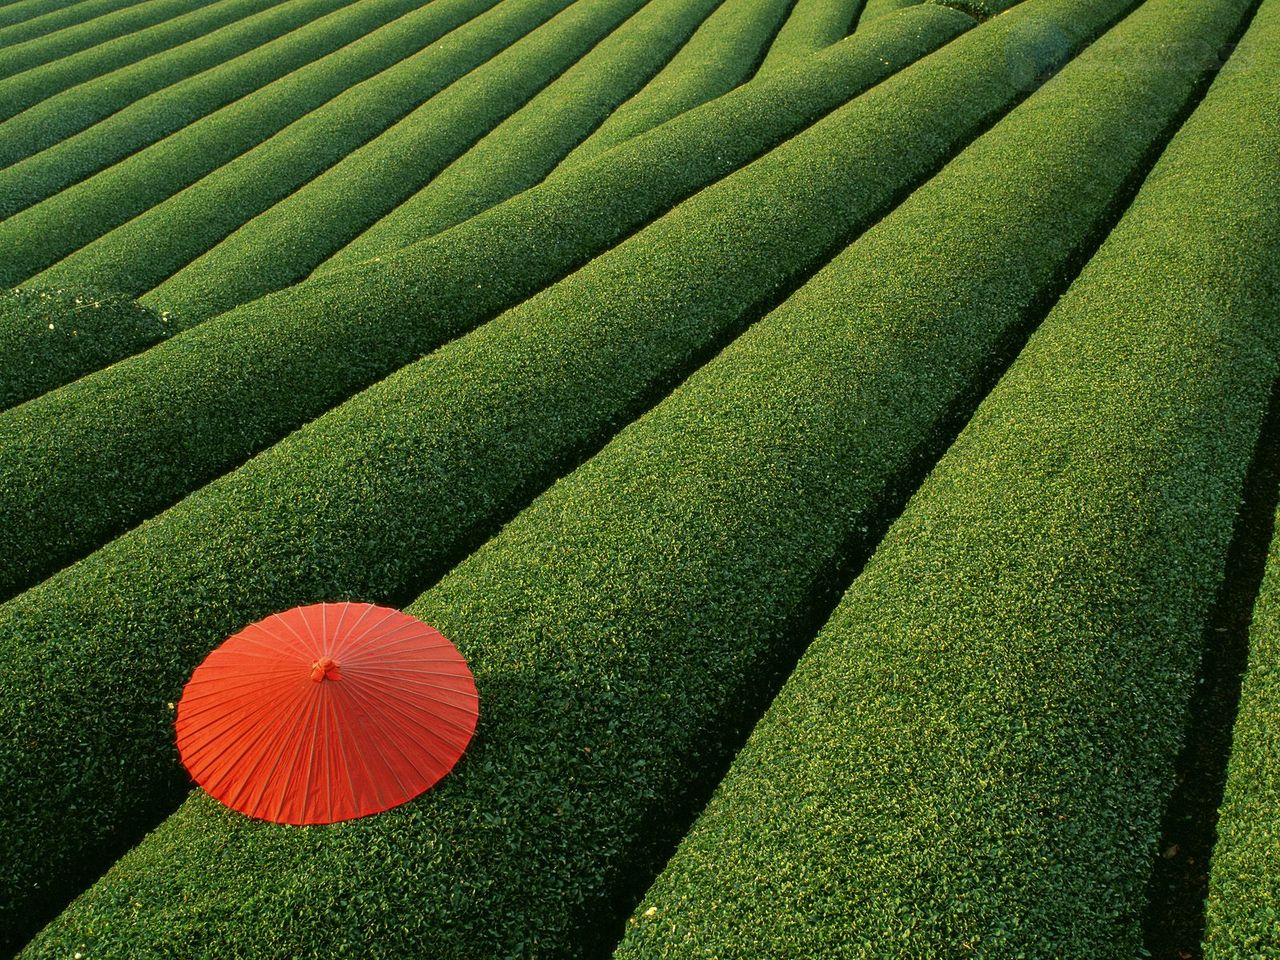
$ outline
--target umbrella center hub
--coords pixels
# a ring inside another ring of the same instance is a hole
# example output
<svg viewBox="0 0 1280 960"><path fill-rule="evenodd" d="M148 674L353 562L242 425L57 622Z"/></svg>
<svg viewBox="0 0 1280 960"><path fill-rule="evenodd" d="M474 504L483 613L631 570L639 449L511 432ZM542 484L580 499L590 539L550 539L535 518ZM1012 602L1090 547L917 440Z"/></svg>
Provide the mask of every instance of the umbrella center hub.
<svg viewBox="0 0 1280 960"><path fill-rule="evenodd" d="M340 680L341 678L338 665L334 659L328 656L324 656L312 664L311 679L317 683L326 680Z"/></svg>

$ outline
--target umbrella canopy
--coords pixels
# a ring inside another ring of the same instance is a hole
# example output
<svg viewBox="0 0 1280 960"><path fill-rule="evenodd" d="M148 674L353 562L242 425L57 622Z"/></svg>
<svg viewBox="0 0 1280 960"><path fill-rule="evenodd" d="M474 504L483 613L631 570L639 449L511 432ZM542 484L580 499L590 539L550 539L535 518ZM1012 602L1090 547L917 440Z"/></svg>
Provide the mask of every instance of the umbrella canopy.
<svg viewBox="0 0 1280 960"><path fill-rule="evenodd" d="M221 803L253 817L289 825L329 823L376 813L408 801L433 785L453 767L471 739L478 717L478 698L472 673L456 648L434 628L402 612L361 602L300 606L248 626L215 649L195 671L184 689L176 717L177 744L183 762L195 781Z"/></svg>

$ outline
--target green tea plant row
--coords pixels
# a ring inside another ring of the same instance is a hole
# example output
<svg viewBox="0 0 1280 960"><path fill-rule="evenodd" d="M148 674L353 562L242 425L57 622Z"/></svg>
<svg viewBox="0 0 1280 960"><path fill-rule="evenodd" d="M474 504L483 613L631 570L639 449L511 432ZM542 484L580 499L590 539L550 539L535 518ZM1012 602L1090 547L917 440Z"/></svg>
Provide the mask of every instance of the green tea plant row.
<svg viewBox="0 0 1280 960"><path fill-rule="evenodd" d="M564 177L526 192L465 223L371 266L318 278L228 312L126 361L0 415L0 594L8 597L184 496L358 391L565 276L680 201L793 135L819 117L961 31L973 21L961 13L932 10L905 12L901 20L709 103ZM865 146L848 163L887 166L867 195L867 211L929 171L927 155L913 160L909 152L921 139L941 160L947 145L904 121L902 145ZM949 123L956 141L1012 95L1007 82L989 89ZM966 48L925 72L963 101L964 72L988 52ZM892 128L897 106L882 98L856 112L868 130ZM71 494L111 476L111 498ZM933 94L933 83L920 80L919 111ZM151 415L159 402L166 416ZM831 217L816 217L831 230Z"/></svg>
<svg viewBox="0 0 1280 960"><path fill-rule="evenodd" d="M4 47L4 56L0 60L0 78L8 77L80 51L176 18L201 8L201 0L145 0L113 13L22 42Z"/></svg>
<svg viewBox="0 0 1280 960"><path fill-rule="evenodd" d="M83 252L96 261L100 246L109 247L106 257L124 267L141 240L156 268L132 293L141 293L179 266L176 273L153 288L144 301L180 312L188 322L203 319L306 278L316 266L421 188L480 139L523 106L644 5L647 0L580 0L443 91L387 131L261 213L264 199L276 196L276 191L254 190L251 204L242 204L242 181L257 174L235 162ZM85 270L78 254L41 277L65 282ZM101 284L95 264L90 264L86 275ZM227 236L233 217L244 224ZM168 242L181 229L182 243Z"/></svg>
<svg viewBox="0 0 1280 960"><path fill-rule="evenodd" d="M25 15L19 20L0 29L0 48L11 46L76 25L138 3L140 0L83 0L55 9L39 0L34 0L30 5L23 5Z"/></svg>
<svg viewBox="0 0 1280 960"><path fill-rule="evenodd" d="M43 269L288 129L292 138L330 122L347 129L322 151L328 157L340 142L349 150L381 131L469 65L465 54L437 65L438 42L461 26L473 27L463 38L477 40L472 19L488 11L499 15L499 24L509 25L511 7L496 5L500 0L433 0L361 38L235 101L128 158L0 222L0 284L17 285ZM421 73L437 82L413 82ZM456 38L449 48L459 52Z"/></svg>
<svg viewBox="0 0 1280 960"><path fill-rule="evenodd" d="M1203 630L1222 578L1236 510L1277 370L1280 341L1280 201L1269 187L1280 173L1280 125L1274 112L1280 2L1267 0L1232 64L1169 147L1123 219L923 485L770 707L689 836L636 910L618 959L741 954L915 957L947 955L960 943L976 956L1104 958L1142 955L1147 886L1201 653ZM1211 16L1204 4L1152 0L1145 6L1165 42L1144 51L1119 49L1102 67L1175 78L1188 65L1158 52L1200 41L1211 54L1244 4L1219 2L1216 27L1188 30L1186 21ZM1265 911L1224 937L1221 957L1261 958L1277 927ZM1274 858L1247 857L1237 902L1257 904L1259 884L1274 884ZM1250 812L1251 834L1274 840L1274 792L1270 810Z"/></svg>
<svg viewBox="0 0 1280 960"><path fill-rule="evenodd" d="M666 67L652 81L615 111L602 125L563 161L560 169L570 169L601 154L620 143L727 92L750 78L794 0L725 0Z"/></svg>
<svg viewBox="0 0 1280 960"><path fill-rule="evenodd" d="M487 430L484 409L433 400L419 410L424 374L453 368L455 382L482 393L517 344L521 357L540 353L534 336L521 337L520 314L506 322L506 335L487 334L413 369L295 435L297 441L278 446L86 559L0 607L0 650L16 659L6 668L13 689L27 689L22 697L0 698L0 772L24 794L0 814L24 841L5 848L0 903L16 905L11 917L39 914L62 901L178 801L186 785L174 775L166 715L161 708L196 659L243 622L306 595L394 597L447 568L538 489L521 489L521 470L543 485L567 464L565 441L527 462L497 456L508 468L489 485L467 465L475 440L503 446L502 431ZM431 421L442 417L461 466L453 479L480 496L471 511L418 495L437 475L432 461L404 453L437 431ZM624 421L609 418L643 406L643 380L668 385L680 372L680 356L659 356L662 368L649 374L639 365L610 395L578 414L578 423L595 420L596 446ZM102 700L52 693L71 677L64 668L90 651L137 649L152 649L146 659L124 654L109 663L97 689L110 690L124 727L109 727ZM865 43L858 72L868 79L884 74L887 49ZM31 778L27 766L57 743L59 777ZM836 71L797 70L803 80L825 72L813 89L830 90ZM36 827L49 816L71 821L55 831ZM698 331L687 329L683 348L697 350ZM65 659L74 634L79 634L79 655ZM965 16L941 10L957 31ZM268 505L282 496L291 504L282 512ZM573 383L552 378L553 384L572 393ZM751 127L728 122L735 136ZM676 157L672 177L687 167ZM45 798L60 797L61 813ZM31 402L4 415L22 415ZM538 434L556 433L545 421ZM507 405L516 396L493 395ZM314 480L316 495L301 490ZM78 816L66 818L69 802Z"/></svg>
<svg viewBox="0 0 1280 960"><path fill-rule="evenodd" d="M797 0L790 14L770 46L759 69L763 70L772 69L818 51L842 39L850 32L862 0Z"/></svg>
<svg viewBox="0 0 1280 960"><path fill-rule="evenodd" d="M238 155L345 89L422 47L433 34L429 28L439 15L435 9L419 10L423 0L361 0L211 69L147 96L77 133L79 126L92 121L97 111L93 86L68 91L0 125L0 164L13 164L0 172L0 219L16 214L224 107L225 111L153 151L150 157L169 150L173 158L200 156L197 175ZM119 72L118 81L127 85L149 68L141 65ZM203 41L193 41L192 56L203 56ZM131 189L127 175L113 183L120 190ZM243 104L226 107L244 96ZM118 174L107 173L104 183Z"/></svg>
<svg viewBox="0 0 1280 960"><path fill-rule="evenodd" d="M209 64L198 59L188 61L186 45L224 27L233 29L255 14L271 13L281 0L220 0L147 29L132 33L0 81L0 120L7 120L32 105L70 88L142 61L150 68L147 72L155 75L151 86L137 86L131 98L114 101L121 105L164 84L169 77L177 79L194 74ZM276 16L270 20L282 22L274 36L305 21L295 16L292 20ZM197 50L214 49L212 44L198 44ZM102 109L104 117L113 107L109 101ZM244 40L234 50L237 54L246 48ZM155 63L165 63L165 68L155 70ZM249 37L260 35L251 30Z"/></svg>
<svg viewBox="0 0 1280 960"><path fill-rule="evenodd" d="M406 246L447 229L540 182L579 143L631 94L653 76L687 40L690 32L716 3L703 0L691 5L650 4L586 56L421 189L318 266L316 273L345 267ZM153 298L163 300L161 290Z"/></svg>
<svg viewBox="0 0 1280 960"><path fill-rule="evenodd" d="M62 8L82 0L6 0L0 7L0 30L36 17L48 15Z"/></svg>
<svg viewBox="0 0 1280 960"><path fill-rule="evenodd" d="M120 296L101 296L58 290L0 290L0 371L0 411L43 393L113 361L119 354L132 352L174 332L172 317Z"/></svg>
<svg viewBox="0 0 1280 960"><path fill-rule="evenodd" d="M504 0L410 59L347 91L258 146L36 275L31 283L48 286L81 285L139 295L155 287L255 217L266 223L338 181L359 196L417 186L418 165L433 148L452 158L469 144L454 139L465 132L464 110L483 133L555 73L564 54L545 41L549 35L586 44L636 8L643 0ZM302 236L290 238L284 250L269 246L255 251L254 259L264 269L304 242ZM521 53L532 44L540 58L524 58ZM436 120L447 125L441 131L430 129ZM148 250L146 259L135 256L138 249ZM211 315L198 307L197 319Z"/></svg>
<svg viewBox="0 0 1280 960"><path fill-rule="evenodd" d="M7 165L54 144L112 114L143 97L242 54L344 5L344 0L304 3L293 0L268 6L262 1L225 0L170 22L176 29L190 19L205 20L189 39L179 39L174 49L132 58L121 66L117 47L140 41L150 30L101 45L0 82L0 121L22 114L21 120L0 125L0 164ZM152 29L166 29L169 23Z"/></svg>
<svg viewBox="0 0 1280 960"><path fill-rule="evenodd" d="M511 955L522 942L555 956L614 933L609 916L626 897L629 878L647 875L704 784L698 772L726 761L739 722L767 703L768 676L787 662L796 637L847 566L849 541L858 541L954 404L982 379L1006 327L1019 328L1044 308L1084 238L1093 233L1145 150L1118 104L1100 114L1078 109L1079 86L1017 112L956 162L871 233L887 237L858 257L841 257L575 473L564 479L408 609L443 628L475 665L485 711L481 735L462 768L428 796L388 815L302 838L225 812L199 793L128 856L36 942L28 956L55 955L92 931L95 948L108 956L188 930L225 939L231 952L336 955L362 940L378 955L412 954L426 942L441 957ZM371 407L376 388L352 402L369 410L418 410L432 381L442 407L483 412L483 427L449 426L481 439L474 447L427 427L392 435L399 459L435 464L432 479L413 484L418 502L443 499L447 518L493 494L454 480L461 467L485 485L573 427L574 412L552 392L590 406L620 378L616 361L594 365L614 329L567 361L558 335L551 342L570 387L548 388L543 370L459 390L446 385L450 352L491 337L492 323L430 359L440 377ZM905 304L858 278L865 266L906 252L926 273ZM1033 242L1029 268L980 254L1004 240ZM1088 144L1086 156L1045 200L1046 181L1080 140ZM303 902L326 904L326 925L280 923ZM218 916L229 896L246 896L255 904L228 930ZM345 905L358 887L386 908L390 923ZM841 299L850 284L894 314L870 319L857 298ZM968 201L987 211L976 236L954 215ZM541 323L529 332L524 361L556 328ZM213 847L237 851L236 860L197 870ZM394 884L374 875L389 849L397 850ZM993 165L1017 181L991 198ZM1086 159L1108 158L1102 186L1095 186ZM954 216L919 222L931 198ZM908 349L891 336L905 317L914 327ZM1133 110L1148 138L1160 136L1161 123ZM1027 148L1051 135L1061 140L1047 157ZM295 860L310 856L318 867L299 883ZM1177 106L1138 94L1167 118ZM422 529L400 530L390 538L433 539ZM653 353L638 344L635 367L653 363ZM307 437L335 413L290 438L285 447ZM1093 62L1075 74L1087 84L1097 78ZM366 497L388 499L361 477ZM389 380L408 387L410 370ZM995 309L1000 317L973 339Z"/></svg>
<svg viewBox="0 0 1280 960"><path fill-rule="evenodd" d="M1280 2L1265 0L1248 34L1223 69L1203 113L1193 118L1200 132L1195 154L1171 157L1165 177L1168 184L1168 250L1193 249L1196 270L1179 289L1197 291L1193 307L1254 317L1274 345L1280 308L1280 197L1274 187L1280 179L1280 117L1274 106L1280 99ZM1277 604L1280 599L1280 541L1271 544L1263 584L1252 615L1248 668L1243 680L1209 877L1204 954L1206 960L1250 960L1280 956L1280 765L1280 645L1277 641ZM1213 204L1174 203L1179 191L1213 199ZM1190 244L1196 236L1210 236L1216 256ZM1151 242L1152 257L1162 248Z"/></svg>

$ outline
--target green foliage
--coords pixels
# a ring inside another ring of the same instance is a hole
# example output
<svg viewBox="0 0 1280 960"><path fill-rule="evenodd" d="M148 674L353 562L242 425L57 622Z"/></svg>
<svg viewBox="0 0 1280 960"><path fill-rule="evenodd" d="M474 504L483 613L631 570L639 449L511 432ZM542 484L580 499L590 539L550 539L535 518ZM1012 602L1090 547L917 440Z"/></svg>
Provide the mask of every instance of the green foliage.
<svg viewBox="0 0 1280 960"><path fill-rule="evenodd" d="M419 184L418 163L436 167L457 155L478 134L467 130L468 121L484 130L498 121L487 110L502 110L503 96L518 98L524 81L545 78L547 65L538 59L513 63L510 54L549 32L568 42L559 23L593 19L585 11L606 8L600 18L612 24L643 0L503 0L403 62L350 89L261 144L37 275L39 283L84 282L141 296L250 221L263 230L332 188L372 202L384 195L403 197L406 181L410 191ZM288 224L284 241L277 237L252 250L251 263L261 271L290 262L292 252L306 260L309 222L305 219ZM208 316L234 305L243 297L228 295L220 307L199 305L190 316ZM538 52L555 66L564 53L542 44ZM326 228L346 231L358 227L341 216ZM218 296L239 289L215 283ZM490 88L483 81L493 70L497 78ZM137 258L139 248L148 250L147 258ZM485 94L497 103L483 103Z"/></svg>
<svg viewBox="0 0 1280 960"><path fill-rule="evenodd" d="M533 494L637 413L742 319L736 315L789 267L783 262L752 274L747 264L731 268L740 290L722 307L715 298L731 281L699 290L697 262L733 263L770 226L759 207L748 227L732 203L736 185L706 190L676 218L666 218L530 303L378 385L157 517L0 608L0 659L17 697L0 699L0 727L13 734L0 744L0 778L22 786L23 801L0 807L0 831L23 840L6 845L0 865L0 903L55 905L177 801L181 785L175 781L169 715L163 710L200 657L240 625L305 598L393 597L444 571ZM798 164L823 155L830 170L822 181L851 182L839 176L845 145L865 127L838 113L736 177L757 197ZM633 294L635 266L651 259L686 266L649 278L646 292L677 281L698 303ZM886 48L863 41L859 69L881 75ZM73 664L94 662L96 694L90 696ZM686 237L697 260L663 256ZM283 398L296 388L288 379L266 376ZM175 464L198 452L205 438L193 436ZM582 313L562 308L576 302L596 304ZM808 184L811 197L825 196L822 182ZM734 239L728 251L716 248L716 236ZM792 243L814 242L812 226ZM35 401L9 412L10 417L31 411ZM748 257L757 268L768 247ZM57 831L39 825L52 816Z"/></svg>
<svg viewBox="0 0 1280 960"><path fill-rule="evenodd" d="M245 34L243 21L259 22L254 15L266 11L267 19L280 22L275 36L309 19L304 15L281 18L273 8L280 0L220 0L179 17L99 45L0 81L0 121L7 120L30 106L78 84L101 78L95 86L105 98L97 116L104 116L144 94L192 74L262 41L257 31L250 30L230 54L219 54L212 60L201 59L202 52L221 48L204 42L205 35L226 26L237 35ZM131 82L124 84L111 71L124 71ZM169 55L153 58L154 54L167 52L176 47ZM194 44L189 55L188 41Z"/></svg>
<svg viewBox="0 0 1280 960"><path fill-rule="evenodd" d="M16 405L98 369L122 356L140 350L171 334L176 327L170 315L149 309L127 298L84 291L28 289L0 292L0 411Z"/></svg>
<svg viewBox="0 0 1280 960"><path fill-rule="evenodd" d="M223 236L234 215L244 219L244 225L151 291L144 301L197 318L211 316L301 280L328 257L410 197L481 138L524 105L645 4L647 0L584 0L570 6L435 96L376 139L350 154L268 210L258 213L262 200L235 208L231 202L244 196L243 179L254 174L254 167L235 162L102 242L127 253L137 241L137 225L151 241L172 234L181 224L184 237L173 263L184 262L201 249L199 235L205 232L208 242ZM164 276L164 265L151 276ZM70 266L73 275L83 267Z"/></svg>
<svg viewBox="0 0 1280 960"><path fill-rule="evenodd" d="M1098 60L1087 60L1011 115L804 287L575 472L564 478L408 608L452 637L475 668L482 699L480 736L461 767L424 798L378 817L318 830L284 830L230 814L198 793L36 940L28 956L52 956L84 946L101 957L165 949L182 954L213 938L230 954L415 956L591 955L617 930L612 920L636 878L649 875L738 739L738 724L760 708L813 613L911 469L917 452L985 373L1005 334L1035 316L1180 105L1190 98L1196 77L1119 75L1085 107L1079 86L1098 83ZM661 256L664 219L568 280L367 392L166 516L253 473L284 449L324 449L344 462L298 461L280 485L305 501L377 503L394 511L395 528L328 515L305 520L332 535L352 524L352 541L415 544L456 538L445 526L543 480L527 472L636 412L627 395L716 318L715 299L662 290L680 279L669 262L696 259L705 274L729 273L724 287L769 284L768 269L740 240L717 261L689 235L681 257ZM819 135L841 123L839 112L745 171L727 197L755 198L745 174L768 167L783 210L805 188L835 194L821 172ZM1120 6L1040 3L1033 16L1077 28L1110 21ZM680 207L729 244L728 209L696 204L716 187ZM644 252L646 269L631 271L635 293L623 301L609 281ZM220 513L280 515L257 491ZM776 158L793 148L817 182L808 187ZM297 554L255 539L250 566ZM418 477L383 480L392 464L415 463ZM1006 243L1027 253L1018 260L983 255ZM361 424L368 446L353 446L343 421ZM1002 44L1010 35L992 27L969 35ZM209 588L187 569L176 574L202 594ZM780 221L774 236L790 236L796 224ZM822 950L761 956L825 956Z"/></svg>
<svg viewBox="0 0 1280 960"><path fill-rule="evenodd" d="M0 30L33 18L46 15L82 0L10 0L0 7Z"/></svg>
<svg viewBox="0 0 1280 960"><path fill-rule="evenodd" d="M17 19L0 29L0 48L12 46L83 22L135 4L139 0L74 0L70 3L51 3L46 0L31 0L27 3L16 4L3 9L6 14L11 8Z"/></svg>
<svg viewBox="0 0 1280 960"><path fill-rule="evenodd" d="M1144 900L1208 614L1219 586L1244 479L1277 369L1280 256L1280 122L1275 113L1280 2L1267 1L1240 49L1165 152L1127 213L915 496L771 706L693 830L637 909L618 957L756 956L913 957L951 955L960 944L976 957L1141 957ZM1212 16L1210 5L1154 0L1133 16L1166 31L1165 43L1099 50L1096 64L1142 63L1127 83L1177 75L1185 61L1152 55L1163 49L1215 51L1244 4L1218 4L1218 26L1196 29L1187 22ZM1258 843L1243 859L1239 903L1266 904L1254 883L1274 883L1275 792L1269 809L1240 807ZM1264 909L1211 944L1232 960L1274 955L1275 917ZM1093 94L1113 74L1095 67L1096 87L1080 91L1080 110L1096 109ZM1238 768L1250 782L1264 772L1245 761Z"/></svg>
<svg viewBox="0 0 1280 960"><path fill-rule="evenodd" d="M615 108L665 64L714 5L717 0L654 0L561 76L420 190L321 264L316 272L326 272L396 250L451 227L522 191L536 185Z"/></svg>
<svg viewBox="0 0 1280 960"><path fill-rule="evenodd" d="M0 556L0 595L9 596L170 504L376 380L553 283L688 196L793 134L818 117L964 29L972 20L953 11L928 10L844 43L791 70L778 71L624 146L573 175L560 177L377 264L326 276L261 299L194 327L151 350L0 416ZM948 143L911 125L911 116L883 97L853 113L861 129L892 129L902 139L850 154L850 169L874 170L874 190L856 189L841 177L837 190L870 217L946 155ZM998 82L944 124L958 143L1010 94ZM847 229L819 195L808 194L806 211L823 210L801 236L840 236ZM954 64L930 69L962 90L966 70L984 55L977 50ZM111 498L81 493L106 482L111 484ZM922 95L918 109L930 123L933 116ZM768 220L770 205L764 202L753 215Z"/></svg>
<svg viewBox="0 0 1280 960"><path fill-rule="evenodd" d="M418 9L236 101L65 190L0 221L0 283L18 284L117 226L138 215L280 133L288 143L330 122L346 126L347 146L358 146L416 104L417 87L413 83L399 84L421 70L431 71L432 42L494 5L497 0L433 0ZM24 206L32 192L43 193L42 175L58 180L60 161L41 167L34 186L19 178L13 191ZM88 130L89 153L97 158L94 131ZM130 252L133 264L146 263L148 258L136 256L142 245ZM330 156L334 143L321 149L321 156ZM121 290L116 283L102 289ZM246 182L246 190L261 186ZM420 91L424 99L432 90Z"/></svg>
<svg viewBox="0 0 1280 960"><path fill-rule="evenodd" d="M139 99L247 52L343 5L350 0L291 0L255 13L254 8L263 6L262 0L225 0L140 34L127 36L0 82L0 121L22 113L21 119L0 125L0 165L6 166L38 152L115 113ZM138 54L138 49L152 31L170 31L167 38L180 46L157 55ZM126 49L130 58L120 65Z"/></svg>
<svg viewBox="0 0 1280 960"><path fill-rule="evenodd" d="M1201 151L1167 172L1169 183L1182 170L1188 171L1185 192L1213 199L1209 210L1198 214L1197 227L1212 226L1216 244L1229 244L1234 256L1215 261L1216 272L1182 288L1210 308L1250 310L1273 338L1280 311L1280 197L1274 187L1280 179L1280 118L1274 106L1280 101L1280 1L1266 0L1245 38L1225 66L1208 100L1217 110L1200 120L1206 130ZM1204 948L1205 960L1272 960L1280 956L1280 738L1280 535L1271 545L1264 579L1251 621L1249 666L1243 680L1210 872ZM1186 230L1184 207L1168 203L1169 232Z"/></svg>
<svg viewBox="0 0 1280 960"><path fill-rule="evenodd" d="M887 15L922 2L924 0L868 0L860 12L857 29L864 29L873 22ZM948 6L958 7L958 4L949 3Z"/></svg>
<svg viewBox="0 0 1280 960"><path fill-rule="evenodd" d="M198 9L203 5L200 0L146 0L130 4L119 10L21 42L6 44L4 34L9 31L0 31L0 44L3 48L3 56L0 60L0 78L8 77L103 43L170 20ZM37 24L34 20L8 29L14 31ZM71 11L57 11L61 14Z"/></svg>
<svg viewBox="0 0 1280 960"><path fill-rule="evenodd" d="M822 49L844 38L851 30L862 0L796 0L785 22L769 47L760 70L772 69Z"/></svg>
<svg viewBox="0 0 1280 960"><path fill-rule="evenodd" d="M619 144L723 94L750 78L794 0L724 0L664 69L640 91L612 113L608 119L564 160L559 170L570 170Z"/></svg>

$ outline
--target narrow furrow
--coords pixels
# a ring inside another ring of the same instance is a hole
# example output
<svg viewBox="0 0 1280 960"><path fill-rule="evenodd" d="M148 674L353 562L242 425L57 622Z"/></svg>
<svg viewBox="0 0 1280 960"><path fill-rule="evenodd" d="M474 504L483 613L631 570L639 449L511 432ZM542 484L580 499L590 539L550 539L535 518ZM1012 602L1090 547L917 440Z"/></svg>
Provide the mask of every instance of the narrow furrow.
<svg viewBox="0 0 1280 960"><path fill-rule="evenodd" d="M21 123L0 125L0 144L22 142L21 152L0 148L0 165L7 165L63 139L144 96L232 58L328 13L352 0L303 3L262 0L222 0L169 22L0 81L0 122L27 112ZM42 104L43 111L28 112L35 104ZM71 96L56 96L78 86Z"/></svg>
<svg viewBox="0 0 1280 960"><path fill-rule="evenodd" d="M1171 33L1152 23L1191 4L1160 0L1150 16L1121 24L1114 39L993 128L854 247L866 254L842 256L579 469L559 482L407 609L444 630L473 664L482 700L482 727L465 763L433 791L395 811L304 835L237 816L198 793L35 941L27 957L52 956L74 947L91 924L98 953L108 957L191 929L241 955L336 956L359 945L376 955L509 956L525 944L541 955L595 955L616 936L621 895L641 876L656 873L664 844L686 824L692 784L729 758L739 720L761 702L771 674L786 663L818 597L840 574L861 527L913 462L915 449L985 371L1005 332L1031 320L1052 295L1197 84L1195 73L1123 71L1086 107L1079 87L1096 87L1115 54L1151 54ZM551 460L637 412L629 398L681 344L694 348L717 303L677 289L660 309L649 306L675 262L692 256L731 286L767 282L758 256L796 228L784 222L759 253L739 246L718 262L707 243L654 249L638 271L626 255L652 228L556 287L381 384L297 434L226 484L283 450L326 449L327 501L396 503L394 529L360 528L360 541L435 542L508 491L540 487L559 471ZM1023 16L1064 32L1116 16L1113 5L1032 2ZM733 209L685 204L716 239L762 196L740 181ZM909 295L889 297L864 266L903 258L925 273ZM1034 48L1045 35L1003 18L969 34L1002 49ZM1186 24L1227 37L1246 0L1222 0L1217 17L1186 12ZM627 299L610 294L601 262L612 258L643 286ZM382 455L338 442L344 420L381 439ZM830 299L850 287L878 292L881 316ZM780 210L801 191L793 168L770 169ZM385 456L423 471L389 496ZM798 159L816 154L806 139L838 115L752 166L758 170L795 145ZM1018 263L981 254L1006 241L1028 252ZM219 911L232 893L254 904L231 922ZM388 922L357 907L360 890L387 906ZM231 516L279 514L271 505L238 503ZM295 458L294 485L323 482ZM321 920L306 920L303 903L333 904ZM917 337L901 338L901 315L918 319ZM331 534L346 527L334 514L316 521ZM332 482L352 470L350 501ZM394 876L380 869L389 850L398 851ZM527 471L540 460L549 468L533 484ZM823 956L821 948L763 955ZM867 132L846 128L845 150Z"/></svg>
<svg viewBox="0 0 1280 960"><path fill-rule="evenodd" d="M131 294L149 290L144 302L183 314L188 320L200 320L304 279L317 265L412 195L480 139L536 96L645 4L646 0L580 0L444 90L376 139L353 152L273 206L258 213L258 205L233 207L248 174L233 163L223 172L192 189L204 195L187 203L181 195L148 226L149 236L157 238L181 225L188 240L169 262L153 253L156 269ZM226 236L232 207L244 221L243 226ZM167 264L181 267L160 283L150 283ZM91 282L111 288L116 284L90 272ZM217 230L201 236L205 223L216 219ZM68 275L56 270L45 276L66 282ZM130 229L125 250L138 242Z"/></svg>
<svg viewBox="0 0 1280 960"><path fill-rule="evenodd" d="M422 72L434 73L434 43L485 12L500 12L495 0L433 0L369 34L222 108L124 160L0 222L0 284L17 285L123 223L130 220L287 129L295 134L322 127L326 118L340 126L358 143L378 132L430 93L412 82L399 83ZM459 67L466 66L465 50Z"/></svg>
<svg viewBox="0 0 1280 960"><path fill-rule="evenodd" d="M372 265L327 275L240 307L134 357L0 415L0 572L0 597L10 596L181 498L377 380L557 281L696 192L753 159L973 24L963 13L933 8L906 12L901 23L844 43L796 68L779 71L635 140L571 175L526 192L459 226ZM873 187L859 193L868 218L944 159L951 144L921 130L935 115L926 101L908 116L885 94L855 112L853 121L869 131L892 129L902 142L871 145L848 159ZM964 76L986 54L964 48L925 74L940 73L967 110L938 123L962 141L1021 90L1021 82L997 67L1003 79L970 102L964 95ZM833 228L820 197L810 197L819 230ZM87 498L71 491L100 488L107 475L113 495ZM838 189L850 197L857 189L845 181Z"/></svg>

